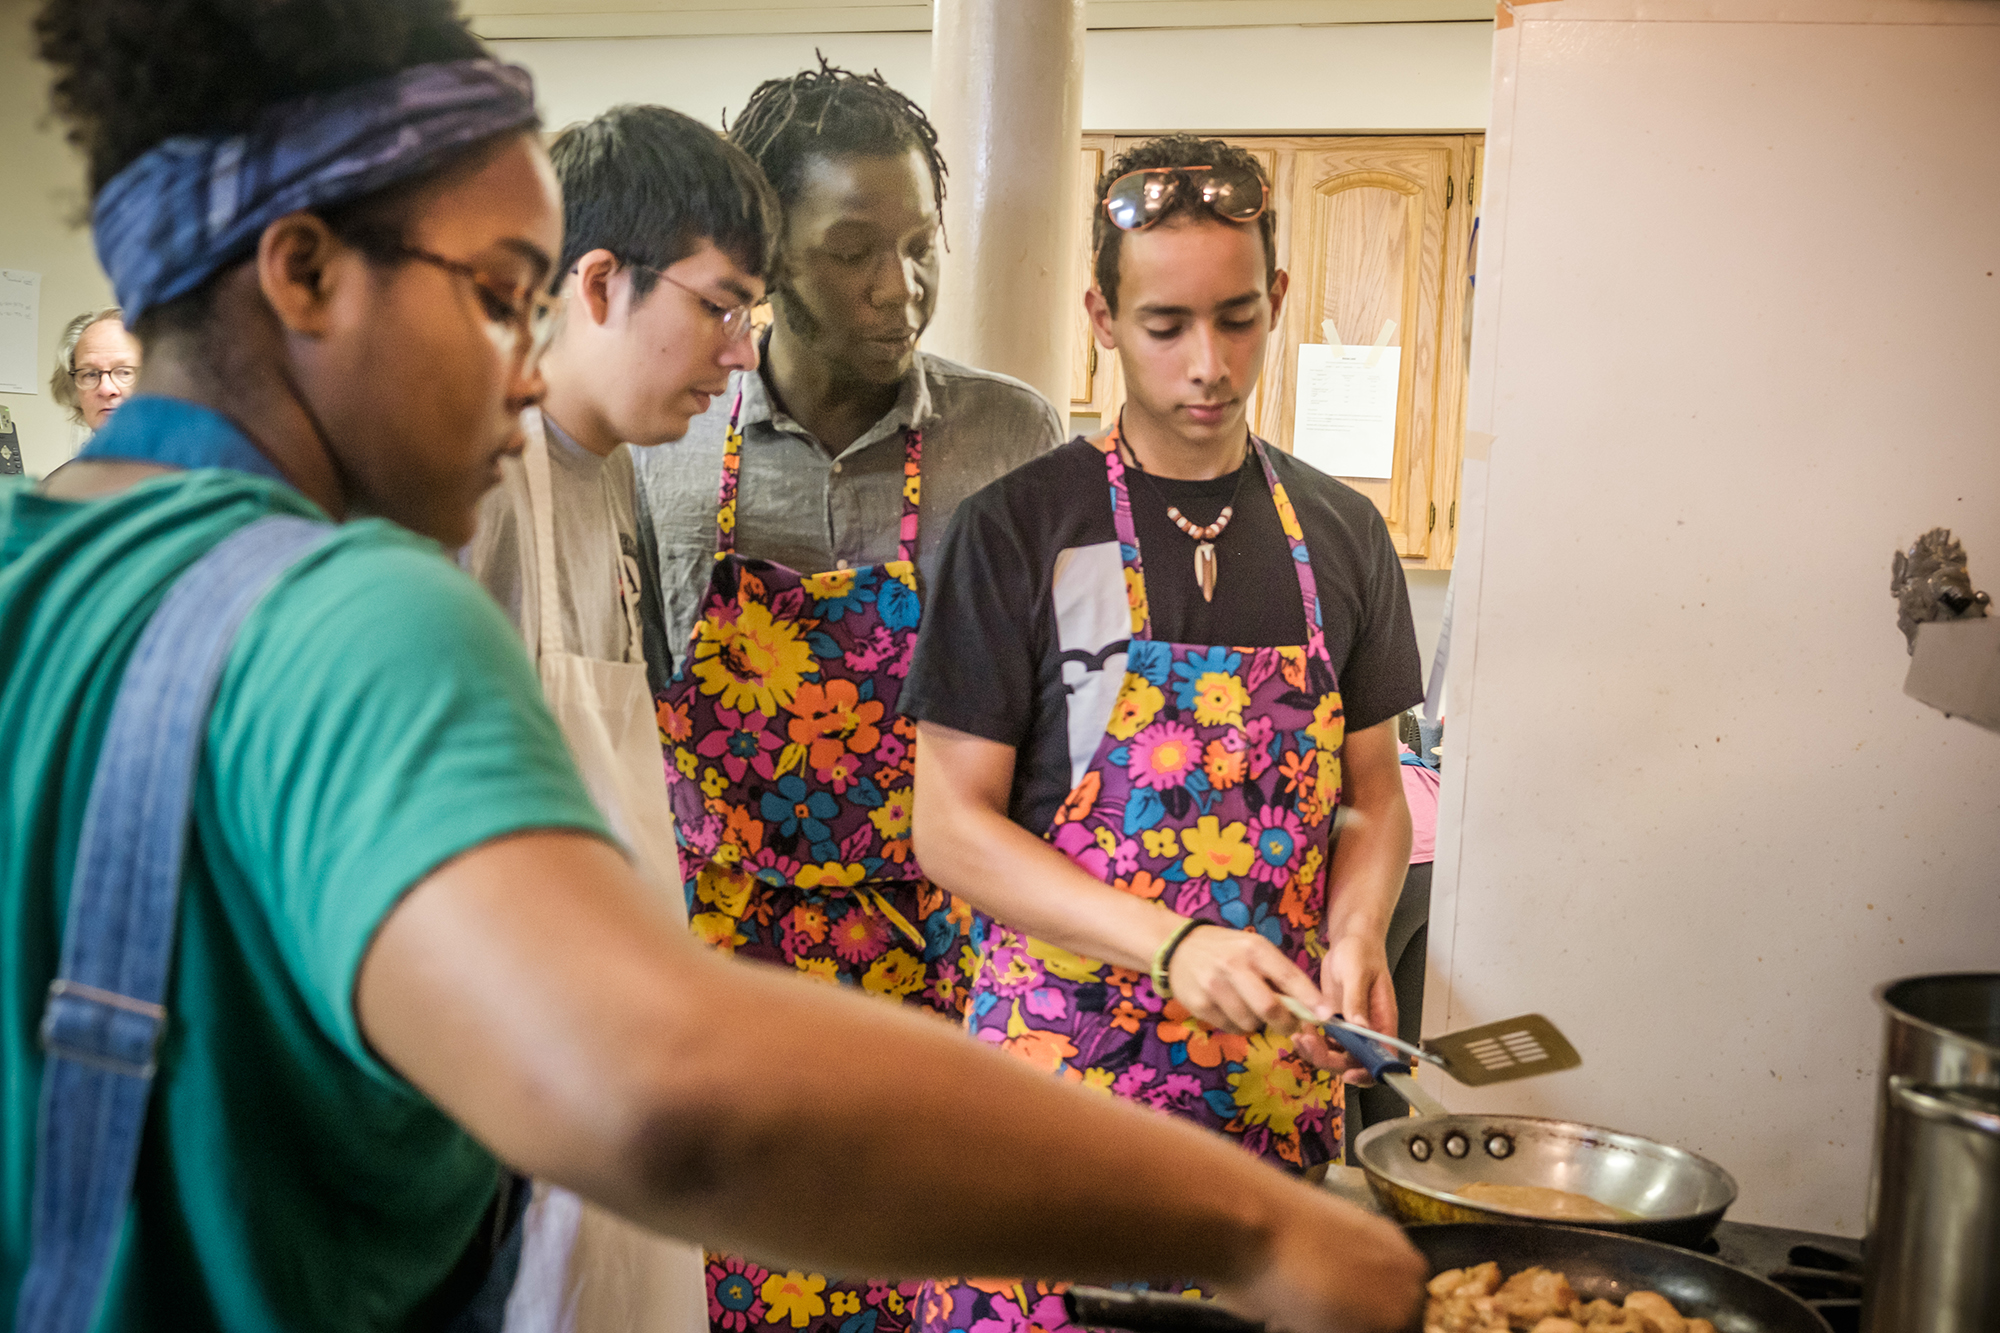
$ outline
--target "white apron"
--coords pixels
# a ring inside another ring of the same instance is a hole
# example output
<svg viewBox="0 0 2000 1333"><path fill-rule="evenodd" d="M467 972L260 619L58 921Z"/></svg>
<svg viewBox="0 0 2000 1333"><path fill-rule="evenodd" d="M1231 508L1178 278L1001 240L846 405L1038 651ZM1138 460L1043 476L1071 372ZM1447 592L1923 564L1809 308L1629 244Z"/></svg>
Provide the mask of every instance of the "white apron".
<svg viewBox="0 0 2000 1333"><path fill-rule="evenodd" d="M630 629L628 662L599 661L566 651L556 568L552 486L546 437L539 409L523 413L526 442L523 458L531 514L519 516L524 531L532 531L533 570L538 593L532 613L523 600L523 635L533 648L548 705L560 725L591 797L674 919L685 929L686 913L655 712L640 645L636 590L621 579L621 601ZM524 1220L524 1242L520 1271L506 1310L505 1333L706 1333L708 1323L704 1262L700 1247L658 1236L560 1189L538 1182Z"/></svg>

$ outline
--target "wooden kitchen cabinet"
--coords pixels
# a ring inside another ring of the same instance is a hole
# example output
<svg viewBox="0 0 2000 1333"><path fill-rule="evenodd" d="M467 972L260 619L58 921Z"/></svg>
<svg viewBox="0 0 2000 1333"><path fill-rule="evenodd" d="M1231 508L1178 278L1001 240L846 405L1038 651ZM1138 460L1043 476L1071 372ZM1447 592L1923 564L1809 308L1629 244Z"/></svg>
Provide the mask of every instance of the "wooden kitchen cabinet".
<svg viewBox="0 0 2000 1333"><path fill-rule="evenodd" d="M1072 388L1069 409L1070 414L1103 415L1107 410L1115 357L1098 346L1080 298L1073 316ZM1082 274L1082 291L1087 291L1093 284L1090 244L1091 230L1089 212L1100 176L1115 154L1115 139L1108 135L1085 135L1079 157L1080 200L1084 202L1084 221L1076 258Z"/></svg>
<svg viewBox="0 0 2000 1333"><path fill-rule="evenodd" d="M1298 345L1322 340L1322 322L1330 319L1347 345L1372 345L1391 319L1395 323L1385 345L1401 348L1395 454L1389 478L1342 478L1377 504L1406 566L1449 569L1454 549L1457 493L1464 415L1470 248L1483 135L1227 138L1259 158L1271 178L1279 216L1277 239L1280 265L1290 273L1291 293L1250 404L1252 426L1266 439L1291 450ZM1102 353L1088 366L1094 339L1079 316L1079 370L1071 412L1111 416L1123 398L1114 356ZM1140 140L1086 135L1085 152L1114 155Z"/></svg>

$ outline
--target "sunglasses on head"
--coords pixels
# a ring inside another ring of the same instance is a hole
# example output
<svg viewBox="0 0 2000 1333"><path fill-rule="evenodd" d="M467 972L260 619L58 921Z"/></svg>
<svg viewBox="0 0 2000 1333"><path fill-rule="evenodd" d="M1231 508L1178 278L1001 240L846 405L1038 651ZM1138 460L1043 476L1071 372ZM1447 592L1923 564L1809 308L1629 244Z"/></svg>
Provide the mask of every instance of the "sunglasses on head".
<svg viewBox="0 0 2000 1333"><path fill-rule="evenodd" d="M1254 171L1243 167L1198 165L1141 169L1126 173L1112 182L1106 193L1103 206L1112 225L1123 231L1142 231L1159 221L1185 190L1193 191L1199 203L1219 218L1232 223L1248 223L1264 214L1268 201L1268 186Z"/></svg>

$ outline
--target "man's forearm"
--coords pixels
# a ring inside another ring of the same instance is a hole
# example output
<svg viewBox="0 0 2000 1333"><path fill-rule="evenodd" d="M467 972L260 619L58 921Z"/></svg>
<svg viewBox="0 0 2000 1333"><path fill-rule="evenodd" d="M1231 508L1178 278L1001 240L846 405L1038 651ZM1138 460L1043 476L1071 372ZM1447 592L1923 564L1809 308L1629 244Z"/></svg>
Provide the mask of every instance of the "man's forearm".
<svg viewBox="0 0 2000 1333"><path fill-rule="evenodd" d="M1386 932L1407 874L1412 843L1412 822L1399 785L1390 791L1371 794L1366 801L1347 808L1330 867L1325 936L1331 943L1346 935L1371 936L1379 942Z"/></svg>

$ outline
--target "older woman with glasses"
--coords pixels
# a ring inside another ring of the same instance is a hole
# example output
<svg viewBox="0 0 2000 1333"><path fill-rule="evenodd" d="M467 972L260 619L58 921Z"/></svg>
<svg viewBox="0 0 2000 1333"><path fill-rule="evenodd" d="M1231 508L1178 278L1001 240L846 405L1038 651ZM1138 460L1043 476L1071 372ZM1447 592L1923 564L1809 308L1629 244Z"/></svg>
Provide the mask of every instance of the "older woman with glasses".
<svg viewBox="0 0 2000 1333"><path fill-rule="evenodd" d="M69 409L74 420L93 431L101 427L133 389L143 360L140 344L123 325L121 308L110 307L78 315L65 326L50 389L55 401Z"/></svg>

